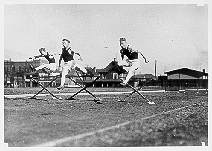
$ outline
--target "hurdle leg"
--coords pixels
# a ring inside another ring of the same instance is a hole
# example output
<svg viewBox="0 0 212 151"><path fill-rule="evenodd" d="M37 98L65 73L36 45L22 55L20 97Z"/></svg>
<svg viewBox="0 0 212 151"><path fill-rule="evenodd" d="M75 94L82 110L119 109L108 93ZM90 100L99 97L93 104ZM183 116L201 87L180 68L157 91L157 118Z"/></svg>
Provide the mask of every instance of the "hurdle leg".
<svg viewBox="0 0 212 151"><path fill-rule="evenodd" d="M59 98L49 91L46 87L47 87L54 81L59 77L54 77L56 78L52 79L53 80L49 82L51 83L47 83L49 84L45 87L38 81L32 78L32 80L33 80L39 84L42 88L42 89L35 94L35 95L30 98L31 99L35 99L36 96L44 90L46 90L49 94L58 99L59 99Z"/></svg>
<svg viewBox="0 0 212 151"><path fill-rule="evenodd" d="M31 99L36 99L36 96L44 90L45 89L41 89L41 90L37 92L34 96L28 98Z"/></svg>
<svg viewBox="0 0 212 151"><path fill-rule="evenodd" d="M148 104L155 104L155 103L150 101L145 97L137 90L133 87L127 83L125 84L128 85L130 87L136 92L145 100L146 100Z"/></svg>
<svg viewBox="0 0 212 151"><path fill-rule="evenodd" d="M89 91L89 90L86 89L84 90L96 99L100 100L102 99L98 98ZM94 83L94 82L100 78L101 77L96 77L96 79L92 81L89 85L89 86ZM82 86L75 81L74 82L82 88L84 88ZM78 76L80 75L78 74L80 73L76 72ZM80 79L82 82L84 81L80 78Z"/></svg>
<svg viewBox="0 0 212 151"><path fill-rule="evenodd" d="M99 79L99 77L97 77L97 78L87 85L83 87L75 81L74 80L70 78L73 82L80 86L82 89L81 89L73 95L66 100L73 100L74 97L84 90L94 97L95 98L99 100L102 100L98 98L89 91L86 89L88 87L94 83L95 81ZM95 100L95 102L96 102L96 101Z"/></svg>
<svg viewBox="0 0 212 151"><path fill-rule="evenodd" d="M54 80L53 78L51 82L50 80L50 83L45 87L41 84L38 82L39 85L44 89L51 95L56 98L59 99L59 98L49 91L46 87L47 87L54 81L59 77L55 77Z"/></svg>
<svg viewBox="0 0 212 151"><path fill-rule="evenodd" d="M150 101L148 99L143 96L140 92L133 87L127 83L128 86L130 87L136 92L144 99L148 101Z"/></svg>
<svg viewBox="0 0 212 151"><path fill-rule="evenodd" d="M36 99L36 96L41 93L44 89L43 87L42 89L37 92L34 96L28 98L31 99ZM31 80L36 82L37 84L38 82L38 81L32 78Z"/></svg>
<svg viewBox="0 0 212 151"><path fill-rule="evenodd" d="M124 97L123 100L129 97L135 93L137 92L134 90L130 93L130 94ZM138 91L143 87L141 87L136 91Z"/></svg>
<svg viewBox="0 0 212 151"><path fill-rule="evenodd" d="M96 99L100 100L102 99L98 98L88 90L86 89L84 89L84 90ZM76 80L71 79L74 83L78 85L82 88L84 88L79 84L75 81ZM75 96L70 97L73 98ZM96 81L96 80L95 79L95 81ZM93 83L93 82L92 81L92 83Z"/></svg>
<svg viewBox="0 0 212 151"><path fill-rule="evenodd" d="M98 79L100 78L98 76L96 79L87 85L83 87L81 85L82 89L81 89L73 95L69 98L71 99L78 94L84 90L86 90L86 88L90 86L92 84Z"/></svg>

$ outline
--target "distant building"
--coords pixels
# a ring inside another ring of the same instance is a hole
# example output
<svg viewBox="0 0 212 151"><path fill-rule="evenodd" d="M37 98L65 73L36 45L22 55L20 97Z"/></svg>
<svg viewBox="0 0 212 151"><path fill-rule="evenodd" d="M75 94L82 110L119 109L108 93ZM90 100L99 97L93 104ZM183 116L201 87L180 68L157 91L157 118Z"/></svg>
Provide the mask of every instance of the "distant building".
<svg viewBox="0 0 212 151"><path fill-rule="evenodd" d="M39 87L38 83L31 81L31 77L38 80L42 85L47 86L49 83L53 78L54 77L48 77L48 74L44 73L41 71L35 74L32 74L29 65L31 64L36 67L39 66L44 63L49 63L45 60L37 59L36 60L28 61L20 61L4 60L4 83L5 87ZM100 75L100 78L91 86L96 87L115 87L120 85L121 81L120 79L125 80L127 73L122 74L118 75L118 73L114 71L108 71L108 68L99 69L88 67L84 67L87 69L93 72L94 75ZM130 80L129 79L129 84L133 86L141 85L154 85L155 79L155 77L151 74L138 74L133 76L132 76ZM94 78L95 77L86 77L80 78L76 76L78 75L76 71L72 70L69 74L71 75L75 75L74 80L75 80L82 85L85 85L91 82ZM72 81L68 78L66 78L65 85L68 87L80 87L77 85ZM60 77L53 82L48 86L50 87L56 87L60 85Z"/></svg>
<svg viewBox="0 0 212 151"><path fill-rule="evenodd" d="M126 77L126 74L124 74L118 75L118 73L114 71L108 71L105 69L97 69L96 72L100 74L100 78L101 79L97 80L96 86L99 87L113 87L117 86L120 82L121 84L121 80L119 79L123 79L123 81Z"/></svg>
<svg viewBox="0 0 212 151"><path fill-rule="evenodd" d="M37 60L27 61L12 61L11 59L9 60L4 60L4 86L7 87L24 87L25 85L25 81L24 74L27 73L31 72L31 69L29 67L30 64L34 65L36 67L44 63L46 63L46 60L36 59Z"/></svg>
<svg viewBox="0 0 212 151"><path fill-rule="evenodd" d="M155 85L160 85L158 86L164 87L165 85L166 80L167 82L167 76L163 75L159 75L161 76L158 76L157 80L155 81Z"/></svg>
<svg viewBox="0 0 212 151"><path fill-rule="evenodd" d="M151 74L137 74L133 76L132 76L129 81L130 84L134 86L140 85L138 86L148 85L146 84L151 83L152 80L155 80L155 76Z"/></svg>
<svg viewBox="0 0 212 151"><path fill-rule="evenodd" d="M178 69L167 72L165 72L167 75L169 80L170 79L206 79L208 75L208 73L205 73L205 69L204 68L202 72L200 71L193 70L188 68L180 68L182 69Z"/></svg>
<svg viewBox="0 0 212 151"><path fill-rule="evenodd" d="M173 70L164 73L167 74L167 80L166 85L170 86L185 87L200 87L207 88L208 86L208 73L205 72L205 69L202 70L204 71L198 71L187 68L183 68L179 69Z"/></svg>
<svg viewBox="0 0 212 151"><path fill-rule="evenodd" d="M98 74L100 77L93 85L93 87L114 87L119 86L117 85L122 82L121 81L120 79L124 79L123 80L126 78L126 74L124 74L118 75L118 73L114 71L110 71L108 70L108 66L110 66L110 64L105 68L99 69L87 67L87 69L91 68L90 69L91 72L92 70L94 75ZM84 84L91 82L91 80L88 76L85 80L84 78ZM82 84L83 84L82 80L81 83ZM78 82L80 82L79 79Z"/></svg>

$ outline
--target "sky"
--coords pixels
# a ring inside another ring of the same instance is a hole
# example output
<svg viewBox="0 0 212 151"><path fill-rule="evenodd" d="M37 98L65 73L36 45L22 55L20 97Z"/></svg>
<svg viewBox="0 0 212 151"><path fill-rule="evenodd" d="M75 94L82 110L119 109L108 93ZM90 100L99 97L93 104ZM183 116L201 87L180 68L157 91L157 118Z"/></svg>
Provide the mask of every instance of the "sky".
<svg viewBox="0 0 212 151"><path fill-rule="evenodd" d="M125 37L128 43L132 48L141 52L150 62L146 64L140 56L141 66L137 73L149 73L154 75L155 69L155 61L156 59L157 75L164 75L164 72L173 70L184 67L200 71L204 69L208 70L208 5L200 6L193 4L15 4L13 5L4 5L4 59L11 59L14 61L19 61L26 60L30 57L39 54L38 49L44 47L49 51L59 53L61 52L63 38L68 38L71 42L71 47L82 55L83 61L79 63L84 66L89 66L99 68L105 68L115 58L120 61L119 49L120 51L119 40L120 37Z"/></svg>

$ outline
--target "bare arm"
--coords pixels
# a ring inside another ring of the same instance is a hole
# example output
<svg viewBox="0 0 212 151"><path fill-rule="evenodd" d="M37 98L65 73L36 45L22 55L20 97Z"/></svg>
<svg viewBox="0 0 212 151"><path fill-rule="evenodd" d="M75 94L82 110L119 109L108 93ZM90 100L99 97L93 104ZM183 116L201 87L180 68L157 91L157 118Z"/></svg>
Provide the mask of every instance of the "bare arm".
<svg viewBox="0 0 212 151"><path fill-rule="evenodd" d="M74 53L80 57L78 60L84 61L83 60L80 54L78 53Z"/></svg>
<svg viewBox="0 0 212 151"><path fill-rule="evenodd" d="M73 53L79 56L81 59L81 55L78 53Z"/></svg>
<svg viewBox="0 0 212 151"><path fill-rule="evenodd" d="M39 56L35 56L34 55L35 59L40 57L44 57L44 55L37 55Z"/></svg>
<svg viewBox="0 0 212 151"><path fill-rule="evenodd" d="M80 54L79 53L72 50L68 52L73 55L75 54L79 56L81 58L77 59L82 61L83 60Z"/></svg>
<svg viewBox="0 0 212 151"><path fill-rule="evenodd" d="M121 56L122 61L124 58L123 50L122 49L120 50Z"/></svg>
<svg viewBox="0 0 212 151"><path fill-rule="evenodd" d="M147 63L150 61L147 61L146 57L144 57L144 56L141 52L137 52L140 53L143 58L144 58L146 64Z"/></svg>

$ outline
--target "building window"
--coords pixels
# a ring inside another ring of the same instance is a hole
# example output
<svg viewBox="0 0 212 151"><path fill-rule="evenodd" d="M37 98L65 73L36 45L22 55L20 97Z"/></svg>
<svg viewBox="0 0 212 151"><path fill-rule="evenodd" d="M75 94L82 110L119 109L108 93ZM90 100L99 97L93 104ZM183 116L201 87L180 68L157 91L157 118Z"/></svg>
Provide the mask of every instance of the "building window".
<svg viewBox="0 0 212 151"><path fill-rule="evenodd" d="M118 79L118 74L117 73L113 73L113 79Z"/></svg>
<svg viewBox="0 0 212 151"><path fill-rule="evenodd" d="M104 74L101 74L102 79L106 78L104 76Z"/></svg>
<svg viewBox="0 0 212 151"><path fill-rule="evenodd" d="M15 66L12 66L12 72L15 72Z"/></svg>

